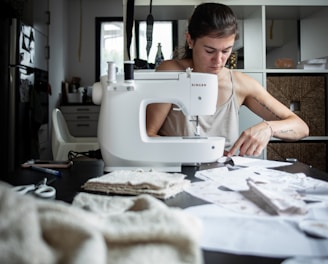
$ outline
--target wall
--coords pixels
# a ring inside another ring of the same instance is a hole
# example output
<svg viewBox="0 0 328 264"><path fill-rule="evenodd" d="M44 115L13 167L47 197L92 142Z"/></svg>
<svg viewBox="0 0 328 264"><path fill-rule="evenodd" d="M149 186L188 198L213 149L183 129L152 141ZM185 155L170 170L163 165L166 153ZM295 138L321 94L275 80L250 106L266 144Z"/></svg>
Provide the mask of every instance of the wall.
<svg viewBox="0 0 328 264"><path fill-rule="evenodd" d="M95 17L123 16L123 5L122 0L81 0L70 0L68 4L69 15L68 20L69 25L68 46L68 52L69 56L67 77L68 79L74 76L78 76L81 77L81 85L84 86L92 85L95 81ZM80 29L80 14L82 17L81 32ZM79 54L79 48L81 48L80 55ZM81 1L82 6L79 5ZM80 12L80 7L81 9L81 15Z"/></svg>
<svg viewBox="0 0 328 264"><path fill-rule="evenodd" d="M67 1L63 0L49 0L49 9L51 13L50 19L49 32L50 59L49 60L49 82L52 88L52 94L49 99L49 109L53 109L55 107L59 104L59 95L61 91L61 81L65 79L68 66L68 45L67 38L68 34L67 19ZM48 112L51 114L52 110Z"/></svg>
<svg viewBox="0 0 328 264"><path fill-rule="evenodd" d="M276 43L272 45L268 45L269 39L269 33L267 33L267 41L266 39L268 49L266 56L266 67L270 69L271 68L275 68L275 61L280 58L290 58L294 61L295 65L299 61L298 44L297 20L288 19L290 20L274 21L274 24L281 23L277 30L273 35L273 40L276 36L278 40L279 39ZM272 21L268 21L269 23ZM269 28L266 29L269 30Z"/></svg>
<svg viewBox="0 0 328 264"><path fill-rule="evenodd" d="M49 8L51 13L51 22L49 28L49 41L50 49L49 72L49 79L53 92L50 105L51 109L59 104L58 97L61 91L61 82L64 80L71 80L72 77L77 76L81 77L81 85L84 86L92 85L95 80L95 17L114 16L119 16L123 15L122 6L122 0L71 0L67 1L63 0L50 0ZM80 6L81 8L82 25L80 30ZM78 51L81 43L81 51L80 57ZM80 41L80 33L81 31L81 42Z"/></svg>
<svg viewBox="0 0 328 264"><path fill-rule="evenodd" d="M326 57L327 55L326 49L327 49L328 38L327 29L326 29L328 22L328 7L325 7L314 16L311 16L301 21L301 30L307 34L301 34L301 60L307 60L315 58ZM325 30L322 29L325 28Z"/></svg>

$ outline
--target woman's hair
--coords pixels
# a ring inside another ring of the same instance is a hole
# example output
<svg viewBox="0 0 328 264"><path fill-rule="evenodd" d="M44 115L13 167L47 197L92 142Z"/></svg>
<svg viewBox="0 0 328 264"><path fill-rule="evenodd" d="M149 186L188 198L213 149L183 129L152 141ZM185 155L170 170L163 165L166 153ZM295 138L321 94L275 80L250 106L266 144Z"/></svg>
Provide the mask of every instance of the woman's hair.
<svg viewBox="0 0 328 264"><path fill-rule="evenodd" d="M194 11L189 21L188 30L192 40L205 36L210 36L219 38L231 36L231 35L235 34L237 40L238 36L237 19L231 8L225 5L217 3L204 3L197 6ZM192 51L189 47L187 42L185 45L182 56L176 55L183 58L192 58Z"/></svg>

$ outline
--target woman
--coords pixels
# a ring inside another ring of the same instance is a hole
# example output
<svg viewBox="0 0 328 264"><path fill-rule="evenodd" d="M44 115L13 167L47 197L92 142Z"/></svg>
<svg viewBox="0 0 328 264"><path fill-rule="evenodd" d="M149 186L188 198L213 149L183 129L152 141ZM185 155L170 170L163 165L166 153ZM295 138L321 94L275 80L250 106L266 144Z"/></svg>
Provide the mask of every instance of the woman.
<svg viewBox="0 0 328 264"><path fill-rule="evenodd" d="M230 156L238 154L242 156L258 156L266 146L272 136L287 141L293 141L301 139L309 135L309 129L306 123L281 103L273 97L254 79L240 72L232 71L225 67L227 61L231 53L235 40L238 36L237 29L237 20L232 10L227 6L216 3L205 3L197 6L189 22L188 31L186 35L186 43L185 52L181 59L168 60L161 63L157 69L159 71L183 71L189 67L195 72L200 72L217 74L219 82L217 108L216 113L212 116L199 116L199 123L201 130L201 136L221 136L226 138L225 155ZM166 103L158 103L147 106L147 132L149 136L189 136L194 134L196 123L186 119L183 113L173 110L174 105ZM239 136L239 118L238 113L242 104L265 120L245 130Z"/></svg>

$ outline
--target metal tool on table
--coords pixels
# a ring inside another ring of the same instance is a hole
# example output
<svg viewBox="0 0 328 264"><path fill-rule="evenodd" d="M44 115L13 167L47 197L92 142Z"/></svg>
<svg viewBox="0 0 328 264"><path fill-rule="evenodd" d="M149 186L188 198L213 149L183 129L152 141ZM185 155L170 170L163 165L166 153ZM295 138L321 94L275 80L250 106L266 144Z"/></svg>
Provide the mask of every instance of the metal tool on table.
<svg viewBox="0 0 328 264"><path fill-rule="evenodd" d="M146 107L152 103L171 103L177 106L177 111L181 111L191 120L190 116L207 115L212 115L216 109L218 90L218 75L194 72L189 68L185 71L174 72L134 71L132 62L127 68L127 62L124 66L125 70L124 80L116 81L115 63L109 63L108 76L102 76L101 81L93 85L93 103L101 105L98 124L98 140L105 165L104 169L106 172L123 169L138 169L164 171L181 171L182 164L214 162L224 154L225 137L203 137L196 134L189 137L178 136L174 137L148 137L146 130Z"/></svg>
<svg viewBox="0 0 328 264"><path fill-rule="evenodd" d="M50 199L54 199L56 195L56 189L53 187L46 184L49 183L50 183L56 179L53 179L48 182L47 183L47 178L44 178L43 180L36 184L22 185L13 187L13 190L20 194L26 194L31 193L40 198Z"/></svg>

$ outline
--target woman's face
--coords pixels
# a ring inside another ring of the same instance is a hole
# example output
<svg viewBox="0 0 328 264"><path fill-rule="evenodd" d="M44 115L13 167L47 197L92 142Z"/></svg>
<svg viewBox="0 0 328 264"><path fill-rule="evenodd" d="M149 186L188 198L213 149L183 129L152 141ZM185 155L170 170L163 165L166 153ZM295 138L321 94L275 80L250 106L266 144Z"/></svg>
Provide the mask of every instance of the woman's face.
<svg viewBox="0 0 328 264"><path fill-rule="evenodd" d="M225 65L232 51L232 49L235 39L235 35L230 36L221 38L206 36L192 40L187 32L186 36L189 47L192 48L193 56L193 70L198 72L211 73L218 74Z"/></svg>

